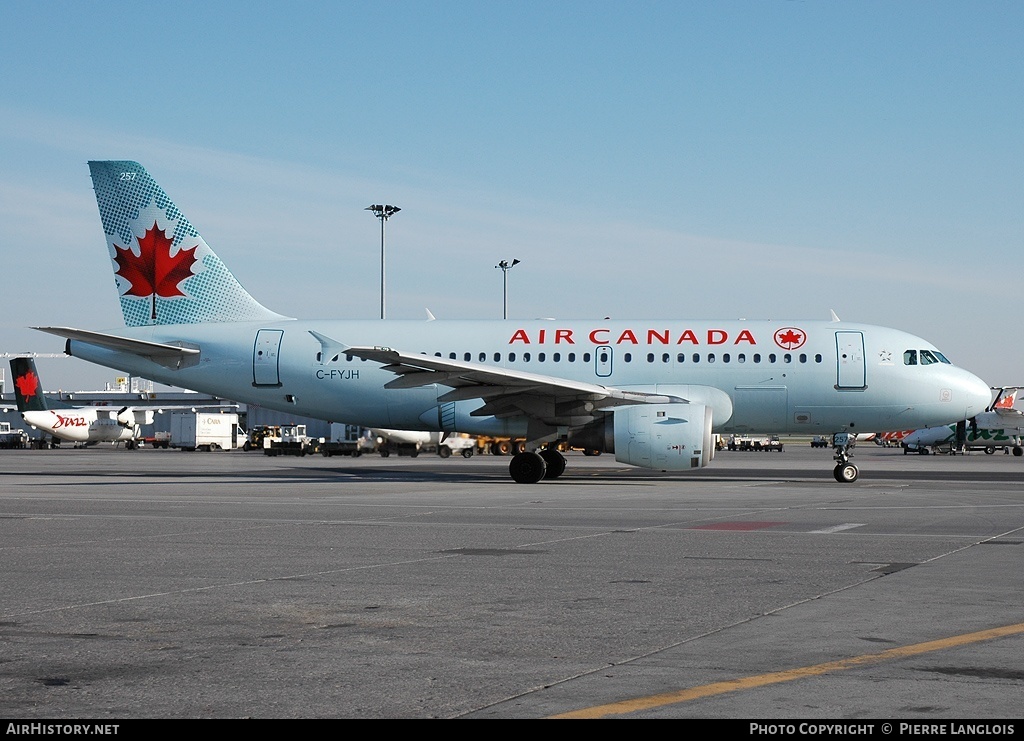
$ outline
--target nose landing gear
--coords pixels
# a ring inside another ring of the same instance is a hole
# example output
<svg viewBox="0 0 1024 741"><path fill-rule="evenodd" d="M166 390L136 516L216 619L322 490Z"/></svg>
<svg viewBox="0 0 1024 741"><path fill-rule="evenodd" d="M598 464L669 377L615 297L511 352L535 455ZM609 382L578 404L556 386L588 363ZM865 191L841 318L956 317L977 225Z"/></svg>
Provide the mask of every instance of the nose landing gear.
<svg viewBox="0 0 1024 741"><path fill-rule="evenodd" d="M851 483L857 480L859 473L858 467L849 461L852 456L851 449L855 446L856 436L848 433L835 433L833 437L833 447L835 451L834 460L838 461L833 471L834 478L841 483Z"/></svg>

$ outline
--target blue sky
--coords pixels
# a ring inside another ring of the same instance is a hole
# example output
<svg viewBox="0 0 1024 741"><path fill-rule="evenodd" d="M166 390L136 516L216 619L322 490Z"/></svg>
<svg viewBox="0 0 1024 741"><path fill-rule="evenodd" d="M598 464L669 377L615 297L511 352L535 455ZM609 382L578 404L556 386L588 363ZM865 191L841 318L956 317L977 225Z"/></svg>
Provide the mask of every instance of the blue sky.
<svg viewBox="0 0 1024 741"><path fill-rule="evenodd" d="M992 384L1024 383L1019 255L1024 244L1024 5L1014 2L713 2L43 3L14 0L5 4L5 42L0 48L0 233L5 279L0 352L60 352L61 340L25 328L43 323L114 329L122 322L85 162L90 159L136 159L145 165L254 296L269 307L293 316L372 318L379 314L379 224L364 207L391 202L404 209L388 225L388 317L501 317L501 258L523 260L509 275L510 316L827 319L832 308L845 320L894 326L921 335ZM41 363L47 388L95 387L115 374L75 359Z"/></svg>

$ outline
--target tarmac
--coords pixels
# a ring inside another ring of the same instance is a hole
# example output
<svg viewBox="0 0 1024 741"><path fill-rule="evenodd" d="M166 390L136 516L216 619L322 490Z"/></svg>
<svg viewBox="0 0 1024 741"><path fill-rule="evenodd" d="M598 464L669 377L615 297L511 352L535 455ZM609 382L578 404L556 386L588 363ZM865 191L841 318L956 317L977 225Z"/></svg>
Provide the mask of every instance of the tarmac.
<svg viewBox="0 0 1024 741"><path fill-rule="evenodd" d="M26 719L247 718L529 718L562 717L903 720L915 723L1020 718L1024 683L1024 458L1009 455L919 456L863 444L855 451L861 479L846 485L833 480L831 451L788 445L783 453L720 452L709 467L689 474L664 474L572 453L565 475L554 481L521 486L508 479L507 457L269 458L258 453L93 449L0 452L0 637L0 717Z"/></svg>

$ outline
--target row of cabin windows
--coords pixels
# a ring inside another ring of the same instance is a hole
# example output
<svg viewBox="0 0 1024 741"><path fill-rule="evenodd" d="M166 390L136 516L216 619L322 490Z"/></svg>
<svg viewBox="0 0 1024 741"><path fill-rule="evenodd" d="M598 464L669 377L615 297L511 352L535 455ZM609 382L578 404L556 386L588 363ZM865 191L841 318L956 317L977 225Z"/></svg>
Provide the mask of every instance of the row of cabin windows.
<svg viewBox="0 0 1024 741"><path fill-rule="evenodd" d="M781 361L785 363L800 362L810 362L811 358L805 353L794 355L788 352L781 355ZM713 352L704 355L696 352L689 356L689 362L715 362L720 358ZM657 362L672 363L672 353L666 352L659 355L652 352L647 352L647 362ZM742 352L733 357L731 353L726 352L721 355L721 362L746 362L746 354ZM535 355L526 351L520 355L510 351L507 358L509 362L515 362L517 357L521 357L522 362L530 362ZM565 353L565 362L577 362L577 352ZM554 351L551 355L551 362L562 362L562 353ZM686 353L681 352L676 354L676 363L687 362ZM623 362L633 362L633 352L622 353ZM547 362L548 354L540 351L537 355L537 362ZM767 362L779 362L779 356L772 352L767 355ZM751 362L758 363L762 361L762 353L756 352L751 357ZM585 362L590 362L592 355L588 352L580 353L580 358ZM473 361L473 352L463 353L462 359L467 362ZM487 353L481 352L477 357L478 362L487 362ZM502 353L496 352L493 357L494 362L502 362ZM460 353L450 352L449 359L458 361ZM822 361L821 353L816 353L812 360L818 363ZM352 355L345 355L345 360L352 361ZM444 357L441 353L435 352L434 357ZM316 353L316 360L321 359L321 353ZM339 357L335 355L332 359L336 361ZM642 362L638 357L637 362Z"/></svg>
<svg viewBox="0 0 1024 741"><path fill-rule="evenodd" d="M719 359L724 363L745 363L749 360L745 353L740 353L734 356L729 353L723 353L719 358L714 352L703 355L693 352L688 362L686 353L679 353L675 355L675 363L691 362L695 364L701 362L714 363ZM667 364L672 362L673 356L669 353L646 353L646 362L651 364L659 362ZM795 355L786 353L781 356L782 363L809 363L812 359L806 354ZM634 361L634 353L627 352L622 354L622 362L629 363ZM755 353L749 358L752 363L763 363L763 356L759 353ZM770 352L765 362L772 363L779 362L780 356ZM546 353L536 353L536 362L545 362L547 358ZM532 358L531 352L524 352L521 356L523 362L530 362ZM561 362L561 353L552 353L551 358L552 362ZM814 354L813 363L823 363L822 354ZM574 362L576 357L574 352L566 355L567 362ZM517 357L516 353L508 353L508 362L515 362ZM494 362L501 362L501 353L494 353ZM583 362L590 362L590 353L583 353ZM471 360L471 353L465 353L463 359L467 361ZM449 359L457 359L457 353L449 353ZM480 353L481 362L486 361L486 353ZM635 361L644 362L639 355ZM441 357L441 353L435 353L436 357Z"/></svg>

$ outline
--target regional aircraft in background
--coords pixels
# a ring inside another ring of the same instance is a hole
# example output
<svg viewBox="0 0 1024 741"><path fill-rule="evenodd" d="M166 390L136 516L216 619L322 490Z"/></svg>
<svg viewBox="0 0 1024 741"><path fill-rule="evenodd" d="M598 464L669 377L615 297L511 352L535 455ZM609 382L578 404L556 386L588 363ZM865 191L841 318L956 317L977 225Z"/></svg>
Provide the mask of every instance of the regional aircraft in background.
<svg viewBox="0 0 1024 741"><path fill-rule="evenodd" d="M115 405L74 406L65 402L46 399L33 358L16 356L10 362L15 391L17 409L26 423L58 439L87 445L100 442L125 443L126 449L133 449L140 437L140 426L154 423L154 414L173 409L188 409L195 411L199 406L174 404L161 406Z"/></svg>
<svg viewBox="0 0 1024 741"><path fill-rule="evenodd" d="M26 423L59 439L81 443L110 442L124 442L127 448L132 449L139 436L139 425L152 423L154 410L150 408L136 408L128 406L76 406L46 399L33 358L17 357L10 360L18 411Z"/></svg>
<svg viewBox="0 0 1024 741"><path fill-rule="evenodd" d="M926 454L931 450L937 452L955 452L959 449L981 449L990 455L1000 448L1012 450L1014 456L1024 456L1024 413L1014 407L1015 399L1019 387L1003 387L997 389L996 397L987 410L955 425L939 426L915 431L903 439L904 453L915 452Z"/></svg>
<svg viewBox="0 0 1024 741"><path fill-rule="evenodd" d="M142 166L131 161L94 161L89 164L126 327L102 332L66 327L39 327L67 339L67 354L157 381L296 414L370 427L464 433L525 440L527 449L511 458L508 470L515 481L529 483L561 476L567 463L554 443L613 453L620 463L677 472L707 465L714 455L713 433L771 432L832 435L836 480L852 483L859 475L849 456L857 432L929 427L969 418L985 410L991 398L987 383L953 365L926 340L894 329L840 322L792 321L577 320L494 321L296 320L264 308L242 286ZM917 363L920 354L937 362Z"/></svg>

